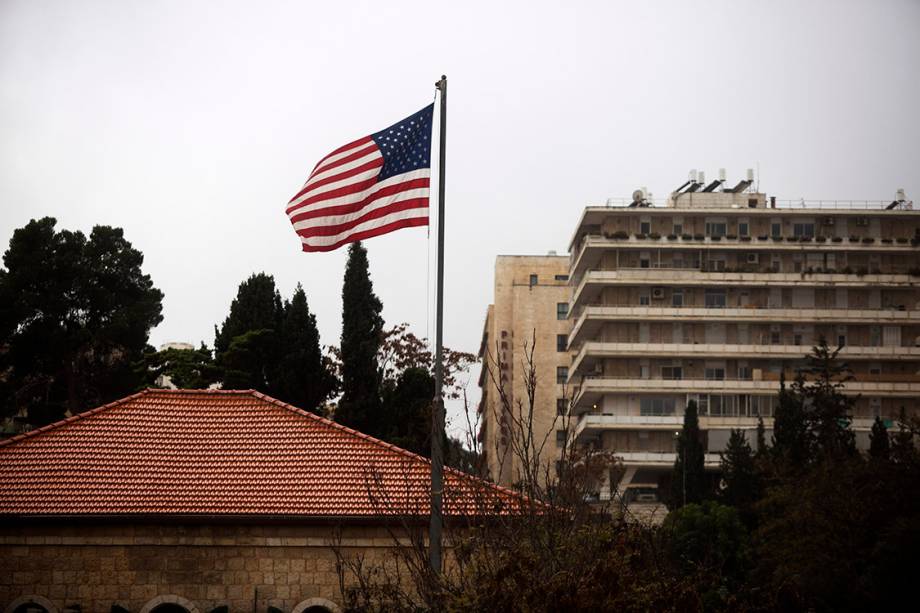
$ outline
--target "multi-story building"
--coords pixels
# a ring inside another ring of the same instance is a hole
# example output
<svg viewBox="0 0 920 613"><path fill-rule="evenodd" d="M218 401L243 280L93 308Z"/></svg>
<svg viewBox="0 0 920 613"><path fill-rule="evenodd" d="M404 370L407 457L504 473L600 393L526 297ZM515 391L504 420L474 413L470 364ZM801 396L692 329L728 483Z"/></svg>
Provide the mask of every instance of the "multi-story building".
<svg viewBox="0 0 920 613"><path fill-rule="evenodd" d="M677 432L688 401L697 401L707 445L706 466L715 470L732 428L748 430L752 444L758 417L763 417L769 435L782 372L789 378L820 337L843 348L839 356L851 366L856 378L845 386L848 393L858 395L853 424L859 444L865 446L874 416L895 420L902 407L915 412L920 406L920 214L901 198L891 203L782 203L752 190L750 180L728 189L720 180L708 185L692 180L670 195L664 206L650 206L639 192L629 206L586 207L570 245L571 329L568 346L574 357L567 373L576 421L573 434L577 443L615 451L626 469L617 483L603 483L597 492L602 500L618 490L629 500L656 500L656 486L674 465Z"/></svg>
<svg viewBox="0 0 920 613"><path fill-rule="evenodd" d="M545 256L497 256L495 268L494 303L488 307L479 354L483 364L480 376L481 399L478 409L480 421L479 438L491 479L504 485L511 485L521 480L521 457L514 450L515 440L519 442L522 428L530 429L530 395L528 391L529 363L534 366L533 420L534 450L538 450L542 475L548 469L552 471L559 456L558 437L565 435L556 416L567 407L566 392L571 356L568 350L568 337L571 327L568 311L571 297L571 288L568 282L569 258L551 253Z"/></svg>

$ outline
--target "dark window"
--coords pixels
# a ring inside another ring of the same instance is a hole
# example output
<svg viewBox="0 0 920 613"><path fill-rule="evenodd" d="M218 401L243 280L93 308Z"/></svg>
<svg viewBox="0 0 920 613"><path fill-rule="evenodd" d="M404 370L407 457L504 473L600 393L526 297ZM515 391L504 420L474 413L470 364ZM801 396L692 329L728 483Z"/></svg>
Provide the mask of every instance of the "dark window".
<svg viewBox="0 0 920 613"><path fill-rule="evenodd" d="M565 352L567 349L567 335L563 334L559 334L557 337L557 352Z"/></svg>
<svg viewBox="0 0 920 613"><path fill-rule="evenodd" d="M565 444L567 437L567 432L563 430L564 431L557 431L556 437L556 441L558 446L562 446Z"/></svg>
<svg viewBox="0 0 920 613"><path fill-rule="evenodd" d="M563 416L567 413L568 403L567 398L557 398L556 403L557 415Z"/></svg>
<svg viewBox="0 0 920 613"><path fill-rule="evenodd" d="M640 224L640 233L643 234L649 234L651 231L651 226L650 221L641 221Z"/></svg>
<svg viewBox="0 0 920 613"><path fill-rule="evenodd" d="M774 236L781 236L782 234L782 224L780 223L772 223L771 226L771 235Z"/></svg>
<svg viewBox="0 0 920 613"><path fill-rule="evenodd" d="M568 281L569 279L569 275L565 274L559 274L555 275L555 280L558 281Z"/></svg>
<svg viewBox="0 0 920 613"><path fill-rule="evenodd" d="M538 275L536 274L531 274L529 278L529 282L530 286L533 286L537 285L538 281Z"/></svg>
<svg viewBox="0 0 920 613"><path fill-rule="evenodd" d="M557 371L556 380L558 384L566 384L568 377L568 367L562 366L558 366Z"/></svg>
<svg viewBox="0 0 920 613"><path fill-rule="evenodd" d="M738 226L738 232L739 236L749 236L749 224L746 222L741 222Z"/></svg>
<svg viewBox="0 0 920 613"><path fill-rule="evenodd" d="M569 310L569 306L567 302L557 303L557 320L563 320L567 319Z"/></svg>

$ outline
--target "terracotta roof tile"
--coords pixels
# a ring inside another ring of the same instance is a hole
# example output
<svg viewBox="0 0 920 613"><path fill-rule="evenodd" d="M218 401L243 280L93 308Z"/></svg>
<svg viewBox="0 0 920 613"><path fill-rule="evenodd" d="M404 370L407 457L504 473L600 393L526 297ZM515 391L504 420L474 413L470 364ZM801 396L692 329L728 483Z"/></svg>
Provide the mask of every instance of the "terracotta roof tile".
<svg viewBox="0 0 920 613"><path fill-rule="evenodd" d="M427 514L429 506L430 463L427 459L253 391L148 390L0 443L0 515L29 516L88 515L268 515L318 517L365 517L388 514ZM508 511L521 501L515 493L447 469L445 473L445 510L449 513L479 514Z"/></svg>

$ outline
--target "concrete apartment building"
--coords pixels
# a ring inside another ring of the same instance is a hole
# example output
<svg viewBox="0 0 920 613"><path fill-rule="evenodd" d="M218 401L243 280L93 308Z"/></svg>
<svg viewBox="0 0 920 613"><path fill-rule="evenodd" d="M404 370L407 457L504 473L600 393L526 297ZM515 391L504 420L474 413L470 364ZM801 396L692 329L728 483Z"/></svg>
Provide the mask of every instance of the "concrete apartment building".
<svg viewBox="0 0 920 613"><path fill-rule="evenodd" d="M894 202L780 202L752 189L750 178L730 187L722 179L706 184L700 173L671 194L663 206L652 206L640 190L631 203L585 208L572 239L569 257L498 257L494 305L488 309L481 354L499 343L509 370L502 373L516 399L524 392L519 353L522 339L537 329L541 385L556 372L559 377L538 394L539 424L551 424L564 390L571 399L571 435L578 444L617 452L624 469L597 486L597 499L609 499L619 490L626 502L656 503L658 485L675 464L676 439L688 401L697 401L706 442L706 466L715 471L732 428L747 430L753 446L758 417L763 417L769 440L782 371L790 379L820 336L845 347L840 354L856 374L846 391L858 396L853 424L859 444L865 448L874 416L894 421L903 407L911 413L920 410L920 215L901 194ZM484 369L481 436L494 480L506 485L514 482L514 466L501 465L503 423ZM568 354L553 339L568 332ZM558 304L570 298L568 309Z"/></svg>
<svg viewBox="0 0 920 613"><path fill-rule="evenodd" d="M626 469L618 483L599 484L598 498L609 498L618 488L627 501L657 501L657 486L675 462L675 436L689 400L698 402L707 449L706 466L715 469L732 428L747 429L752 445L758 417L763 416L769 436L782 371L789 379L820 336L844 347L841 354L856 374L846 391L858 396L853 424L859 445L868 446L868 433L875 415L894 420L902 407L911 412L920 409L920 213L902 198L890 203L781 203L751 189L751 179L729 188L722 180L709 183L693 178L670 195L665 206L650 206L640 190L628 206L587 207L571 241L570 283L572 287L569 384L574 390L574 437L578 443L616 451Z"/></svg>
<svg viewBox="0 0 920 613"><path fill-rule="evenodd" d="M494 301L488 308L479 353L482 363L480 378L481 400L478 408L481 426L479 436L492 479L501 484L510 485L520 480L520 464L510 439L515 418L519 419L518 402L522 402L525 416L529 405L527 387L528 361L531 349L536 373L536 388L534 398L534 432L537 443L546 442L540 458L551 469L559 455L556 430L562 420L556 420L558 408L566 406L565 394L569 376L568 369L571 359L568 349L568 335L571 329L568 313L571 291L568 281L569 257L551 254L544 256L503 255L496 258ZM503 404L499 392L500 384L508 401ZM508 405L512 406L514 413L509 414Z"/></svg>

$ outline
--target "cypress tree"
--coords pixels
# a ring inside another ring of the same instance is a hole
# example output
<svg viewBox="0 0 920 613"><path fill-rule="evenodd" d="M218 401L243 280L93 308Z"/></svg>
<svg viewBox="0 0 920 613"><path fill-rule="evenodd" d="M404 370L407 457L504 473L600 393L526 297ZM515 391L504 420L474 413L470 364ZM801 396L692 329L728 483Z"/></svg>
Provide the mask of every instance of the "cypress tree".
<svg viewBox="0 0 920 613"><path fill-rule="evenodd" d="M215 325L215 354L219 358L222 353L228 350L233 339L246 333L261 330L270 330L277 331L280 327L283 314L283 308L280 295L275 288L274 277L263 272L252 275L240 284L237 295L231 303L230 312L219 330Z"/></svg>
<svg viewBox="0 0 920 613"><path fill-rule="evenodd" d="M698 411L696 402L691 400L686 407L683 424L677 440L677 456L673 470L670 503L672 509L679 508L685 504L700 503L706 496L706 478L704 470L704 451L698 419Z"/></svg>
<svg viewBox="0 0 920 613"><path fill-rule="evenodd" d="M335 420L372 436L380 436L385 428L382 419L379 392L381 380L377 358L382 338L383 321L381 316L382 304L373 291L373 286L369 276L367 251L359 241L350 246L342 293L343 303L343 322L341 339L342 383L342 397L335 412Z"/></svg>
<svg viewBox="0 0 920 613"><path fill-rule="evenodd" d="M322 415L323 403L334 393L336 386L335 378L327 367L322 355L315 315L310 312L306 295L301 285L298 284L291 301L285 303L283 321L281 327L280 343L283 349L274 378L272 394L279 399L298 407Z"/></svg>
<svg viewBox="0 0 920 613"><path fill-rule="evenodd" d="M772 440L772 454L782 467L798 469L803 467L809 456L808 432L805 413L799 400L786 387L784 374L780 376L780 392L774 419L774 428Z"/></svg>
<svg viewBox="0 0 920 613"><path fill-rule="evenodd" d="M855 436L850 426L853 409L853 399L844 394L845 384L853 379L853 374L847 364L836 360L841 348L834 350L829 348L825 338L821 337L811 353L806 356L806 366L802 369L793 386L793 392L802 399L801 405L805 408L806 424L810 434L809 438L816 456L839 458L856 454Z"/></svg>
<svg viewBox="0 0 920 613"><path fill-rule="evenodd" d="M756 433L757 451L756 449L755 457L760 458L764 456L767 451L767 447L764 422L762 416L758 416L758 421Z"/></svg>
<svg viewBox="0 0 920 613"><path fill-rule="evenodd" d="M757 498L759 489L753 450L747 441L743 431L739 429L732 429L725 451L721 453L721 463L722 479L724 486L721 491L721 497L726 504L737 507L744 513Z"/></svg>
<svg viewBox="0 0 920 613"><path fill-rule="evenodd" d="M886 460L890 458L890 454L891 446L887 428L881 418L876 415L870 434L870 443L869 454L871 458L879 460Z"/></svg>

